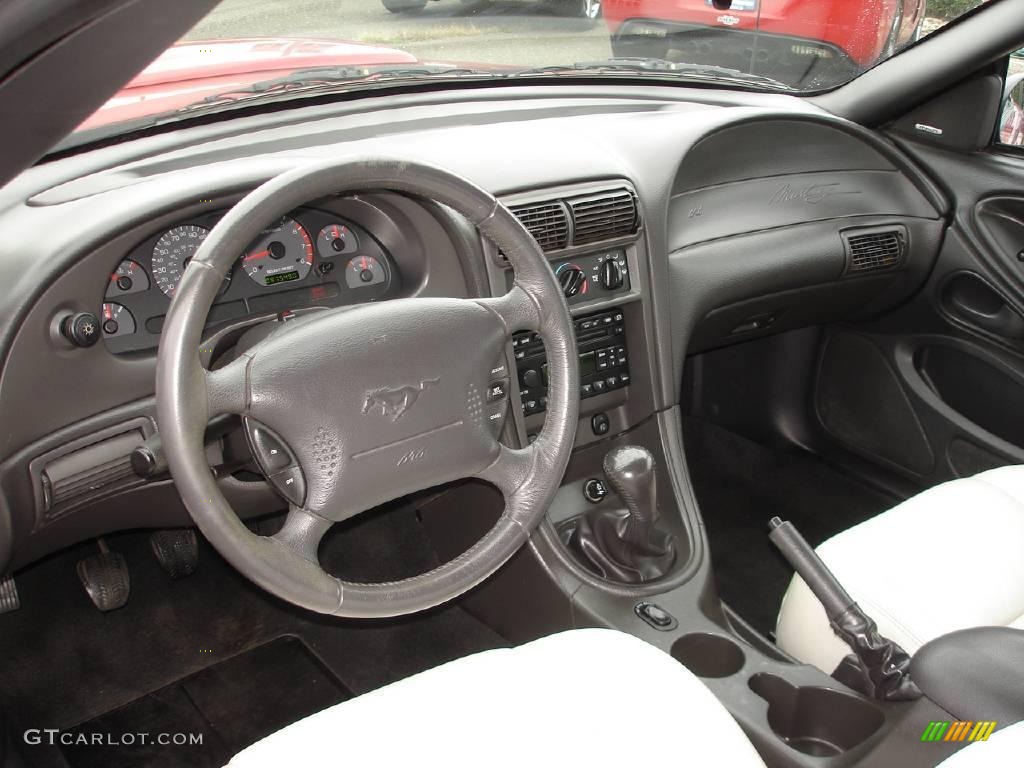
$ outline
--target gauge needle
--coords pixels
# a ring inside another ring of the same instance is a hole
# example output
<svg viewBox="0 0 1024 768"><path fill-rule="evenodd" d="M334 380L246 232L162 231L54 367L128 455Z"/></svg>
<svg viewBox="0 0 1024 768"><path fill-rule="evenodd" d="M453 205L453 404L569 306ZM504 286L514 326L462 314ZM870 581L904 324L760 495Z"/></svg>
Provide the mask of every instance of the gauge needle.
<svg viewBox="0 0 1024 768"><path fill-rule="evenodd" d="M269 255L269 250L264 250L259 252L253 253L248 255L243 258L243 261L247 261L256 259L264 257Z"/></svg>

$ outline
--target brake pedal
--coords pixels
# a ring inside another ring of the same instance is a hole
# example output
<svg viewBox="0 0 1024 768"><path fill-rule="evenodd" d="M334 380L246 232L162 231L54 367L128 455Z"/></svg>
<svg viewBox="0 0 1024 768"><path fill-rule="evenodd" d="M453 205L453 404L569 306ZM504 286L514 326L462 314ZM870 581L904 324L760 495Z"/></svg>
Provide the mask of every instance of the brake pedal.
<svg viewBox="0 0 1024 768"><path fill-rule="evenodd" d="M171 578L175 580L191 575L197 570L198 560L198 539L193 528L161 530L151 534L150 541L152 550L161 567Z"/></svg>
<svg viewBox="0 0 1024 768"><path fill-rule="evenodd" d="M130 578L126 560L120 553L111 551L103 539L98 539L99 554L88 557L79 561L76 568L78 576L89 597L99 610L105 612L123 607L128 600L130 589Z"/></svg>
<svg viewBox="0 0 1024 768"><path fill-rule="evenodd" d="M20 608L20 600L15 580L13 576L8 576L0 581L0 614L11 612Z"/></svg>

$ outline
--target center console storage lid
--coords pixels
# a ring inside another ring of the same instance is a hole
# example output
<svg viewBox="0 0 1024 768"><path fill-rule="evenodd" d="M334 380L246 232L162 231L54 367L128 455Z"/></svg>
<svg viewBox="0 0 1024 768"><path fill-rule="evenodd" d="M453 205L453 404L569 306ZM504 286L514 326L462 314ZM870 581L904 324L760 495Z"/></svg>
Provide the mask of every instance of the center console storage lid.
<svg viewBox="0 0 1024 768"><path fill-rule="evenodd" d="M958 631L936 638L920 648L911 660L911 676L926 696L960 720L993 720L1002 725L1024 720L1024 630L1001 627L977 627Z"/></svg>

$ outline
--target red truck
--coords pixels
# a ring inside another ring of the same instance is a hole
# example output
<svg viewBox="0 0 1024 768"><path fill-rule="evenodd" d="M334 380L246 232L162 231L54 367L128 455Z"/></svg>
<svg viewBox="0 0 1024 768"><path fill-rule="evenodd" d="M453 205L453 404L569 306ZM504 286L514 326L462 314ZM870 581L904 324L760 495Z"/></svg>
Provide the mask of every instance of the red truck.
<svg viewBox="0 0 1024 768"><path fill-rule="evenodd" d="M611 35L613 54L622 57L653 57L691 64L722 66L769 77L803 90L826 88L841 84L917 38L924 16L925 0L731 0L665 0L604 0L603 12ZM877 19L877 23L866 24L864 19Z"/></svg>

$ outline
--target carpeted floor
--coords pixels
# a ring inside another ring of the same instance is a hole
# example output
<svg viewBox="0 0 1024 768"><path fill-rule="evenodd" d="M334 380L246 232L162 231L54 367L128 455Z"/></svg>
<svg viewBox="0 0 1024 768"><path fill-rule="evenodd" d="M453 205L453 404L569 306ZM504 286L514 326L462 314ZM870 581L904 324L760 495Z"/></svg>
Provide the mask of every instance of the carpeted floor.
<svg viewBox="0 0 1024 768"><path fill-rule="evenodd" d="M354 621L318 616L292 607L263 592L234 571L203 541L198 573L176 582L168 578L150 553L147 533L131 533L108 538L111 548L125 555L131 571L131 598L125 607L107 614L95 610L76 578L75 562L96 550L93 544L67 550L18 574L22 609L0 617L0 698L17 734L31 727L72 732L117 724L117 730L166 718L167 704L187 697L194 707L176 710L199 722L221 711L214 736L223 749L203 752L213 761L272 730L311 713L279 683L291 673L318 681L326 696L312 700L324 706L473 652L507 645L506 641L455 604L396 620ZM322 551L323 566L337 575L360 581L390 580L424 572L438 565L413 509L403 508L361 517L333 530ZM34 747L27 757L40 766L145 765L123 750L101 752L92 747L53 749ZM240 693L253 658L269 667L265 691ZM233 694L199 703L196 690L210 690L210 675L226 675ZM205 765L171 746L173 764Z"/></svg>
<svg viewBox="0 0 1024 768"><path fill-rule="evenodd" d="M722 599L764 635L773 632L777 613L793 571L767 538L767 523L773 515L792 522L814 547L833 535L892 507L897 501L843 473L803 450L773 450L701 419L688 419L683 426L687 460L710 543L716 582Z"/></svg>

